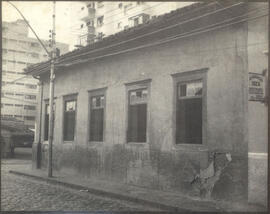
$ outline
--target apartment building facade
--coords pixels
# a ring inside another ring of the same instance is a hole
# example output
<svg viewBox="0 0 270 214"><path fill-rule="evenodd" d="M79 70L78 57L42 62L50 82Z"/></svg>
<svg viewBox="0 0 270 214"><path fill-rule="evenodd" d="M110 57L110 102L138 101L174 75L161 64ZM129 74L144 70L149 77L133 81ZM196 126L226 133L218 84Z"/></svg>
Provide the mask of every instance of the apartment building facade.
<svg viewBox="0 0 270 214"><path fill-rule="evenodd" d="M48 60L48 56L39 43L37 39L28 37L28 27L24 20L18 20L14 22L2 22L2 74L1 107L1 115L5 117L12 117L25 122L23 123L33 130L35 126L38 86L38 81L32 77L23 74L23 69L29 65ZM67 44L57 43L57 46L63 54L69 51L69 47ZM43 41L46 47L49 49L49 41Z"/></svg>
<svg viewBox="0 0 270 214"><path fill-rule="evenodd" d="M130 2L132 1L125 2L101 1L93 2L87 1L82 5L78 13L81 20L80 26L77 27L81 32L78 43L84 46L87 44L92 43L101 39L108 36L138 25L145 23L151 19L155 18L158 16L188 5L193 4L190 2L150 2L138 1Z"/></svg>

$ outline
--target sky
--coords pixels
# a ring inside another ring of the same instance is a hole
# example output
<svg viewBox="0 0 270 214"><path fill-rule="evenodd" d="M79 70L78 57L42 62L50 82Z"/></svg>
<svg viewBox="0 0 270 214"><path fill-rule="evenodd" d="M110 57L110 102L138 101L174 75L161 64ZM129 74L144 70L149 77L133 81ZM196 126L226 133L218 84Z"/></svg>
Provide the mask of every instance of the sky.
<svg viewBox="0 0 270 214"><path fill-rule="evenodd" d="M70 45L69 49L73 50L75 45L79 44L78 40L79 30L81 22L79 19L79 12L82 6L85 6L84 2L76 1L56 1L56 42L60 42L65 43ZM22 13L40 38L45 40L49 40L49 32L52 28L52 23L53 1L11 1ZM10 22L15 21L18 19L22 19L19 13L10 4L5 1L2 1L2 20ZM29 30L29 37L35 37L33 33ZM161 11L164 6L162 4Z"/></svg>
<svg viewBox="0 0 270 214"><path fill-rule="evenodd" d="M77 38L79 25L79 20L77 14L83 3L84 2L68 1L57 1L56 4L56 41L65 43L70 44L70 49L71 51L76 43L77 45ZM47 40L49 39L49 30L52 29L52 21L53 1L11 1L22 13L29 22L32 27L40 38ZM2 0L2 20L10 22L15 21L18 19L22 19L19 13L8 3ZM31 37L36 37L31 33L28 35Z"/></svg>

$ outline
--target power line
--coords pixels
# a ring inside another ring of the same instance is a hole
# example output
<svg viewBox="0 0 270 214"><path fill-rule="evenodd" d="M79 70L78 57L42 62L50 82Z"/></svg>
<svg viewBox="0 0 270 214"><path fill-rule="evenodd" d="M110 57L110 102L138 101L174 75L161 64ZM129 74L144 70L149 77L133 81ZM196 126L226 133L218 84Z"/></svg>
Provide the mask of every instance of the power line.
<svg viewBox="0 0 270 214"><path fill-rule="evenodd" d="M117 8L104 12L103 15L107 14L116 10L120 9L118 6ZM118 15L122 13L121 11L120 13L118 13L108 17L106 18L112 17L116 15ZM111 3L115 3L119 4L119 2L109 2ZM135 8L136 6L133 7L128 10ZM79 11L78 12L78 13L82 11L81 10ZM70 27L72 27L76 26L74 25L72 26ZM169 2L165 2L163 3L167 3ZM113 6L117 6L115 5L117 4L113 5ZM109 3L108 1L107 3Z"/></svg>
<svg viewBox="0 0 270 214"><path fill-rule="evenodd" d="M102 58L110 56L112 56L129 52L137 50L144 48L150 47L162 44L173 41L178 39L185 38L196 35L214 30L215 30L226 27L243 22L263 17L268 15L268 12L267 14L261 15L259 16L246 19L242 19L242 20L231 23L218 26L211 28L205 28L205 30L195 32L187 34L187 33L163 40L146 45L139 46L134 48L127 49L122 51L115 52L110 54L106 54L101 56L94 57L86 60L77 60L79 62L85 62ZM75 62L74 64L76 64L76 60ZM66 65L61 64L64 66Z"/></svg>
<svg viewBox="0 0 270 214"><path fill-rule="evenodd" d="M98 51L113 47L121 45L129 42L132 41L143 38L150 35L170 29L190 22L201 18L204 17L217 13L221 11L223 11L234 7L242 4L244 3L236 3L238 4L234 4L234 5L219 9L215 11L204 14L205 15L198 16L194 18L177 23L163 28L159 29L155 31L144 34L121 42L117 43L104 47L103 47L88 51L88 52L77 55L69 58L68 60L72 59L77 57L86 55L90 53L94 53ZM62 61L64 61L63 59Z"/></svg>
<svg viewBox="0 0 270 214"><path fill-rule="evenodd" d="M128 16L126 15L123 17L119 19L103 24L102 27L108 25L117 21L125 19L129 16L135 15L139 13L137 12L135 13L129 14ZM149 10L155 7L159 6L163 4L167 3L169 2L163 2L161 3L160 3L156 5L150 7L149 5L149 7L142 10L140 11L144 11ZM111 16L106 17L106 19L116 16L123 13L124 12L120 12L120 13L115 14ZM134 6L134 7L128 9L130 10L137 7L138 6ZM84 28L82 28L76 30L80 30L87 27L87 26L82 27Z"/></svg>
<svg viewBox="0 0 270 214"><path fill-rule="evenodd" d="M186 12L185 15L192 13L194 13L196 11L201 10L205 8L215 4L215 2L212 3L208 4L205 5L205 6L198 8L195 9L191 11ZM74 31L75 30L70 30L72 33L71 34L79 36L82 36L83 32L82 34L81 30L86 28L82 28L78 29ZM173 19L171 18L167 20ZM166 3L168 2L163 2Z"/></svg>
<svg viewBox="0 0 270 214"><path fill-rule="evenodd" d="M118 21L122 20L127 18L127 16L125 16L123 17L110 22L103 24L102 27ZM161 5L167 2L162 2L162 3L155 5L151 7L149 7L145 9L144 9L140 11L144 11L149 10L153 8ZM122 12L115 14L111 16L105 18L107 19L117 15L121 14ZM135 13L129 14L129 16L135 15L139 13L137 12ZM136 7L136 6L129 9L130 10Z"/></svg>

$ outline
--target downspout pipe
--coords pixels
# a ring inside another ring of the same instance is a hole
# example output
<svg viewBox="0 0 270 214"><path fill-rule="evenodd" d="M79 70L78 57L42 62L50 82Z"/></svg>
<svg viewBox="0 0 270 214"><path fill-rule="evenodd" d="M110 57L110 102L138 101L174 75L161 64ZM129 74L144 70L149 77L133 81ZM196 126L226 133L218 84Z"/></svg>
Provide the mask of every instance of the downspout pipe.
<svg viewBox="0 0 270 214"><path fill-rule="evenodd" d="M43 82L40 78L33 76L34 78L39 80L39 83L38 83L40 91L40 100L39 109L40 107L39 112L39 132L38 136L37 140L38 139L36 155L36 168L39 169L41 168L41 135L42 119L42 108L43 110L42 106L43 102L42 103L43 99Z"/></svg>

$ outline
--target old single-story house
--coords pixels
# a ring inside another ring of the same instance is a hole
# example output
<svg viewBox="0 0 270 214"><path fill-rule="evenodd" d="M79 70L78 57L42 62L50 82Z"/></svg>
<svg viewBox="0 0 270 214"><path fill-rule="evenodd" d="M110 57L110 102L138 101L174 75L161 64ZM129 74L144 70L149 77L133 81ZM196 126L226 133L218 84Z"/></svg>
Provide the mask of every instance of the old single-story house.
<svg viewBox="0 0 270 214"><path fill-rule="evenodd" d="M105 38L101 41L73 51L58 57L56 64L55 78L53 156L53 170L59 170L89 179L102 179L112 182L122 183L167 191L174 191L192 196L208 197L231 200L249 199L253 203L267 204L267 117L268 107L265 97L267 76L268 26L268 3L218 2L196 3L150 20L146 23ZM41 160L41 168L46 168L48 152L48 124L49 118L48 109L50 70L50 60L27 68L26 73L39 78L41 83L40 92L39 114L41 119L37 123L37 135L33 150L35 154L33 161Z"/></svg>

